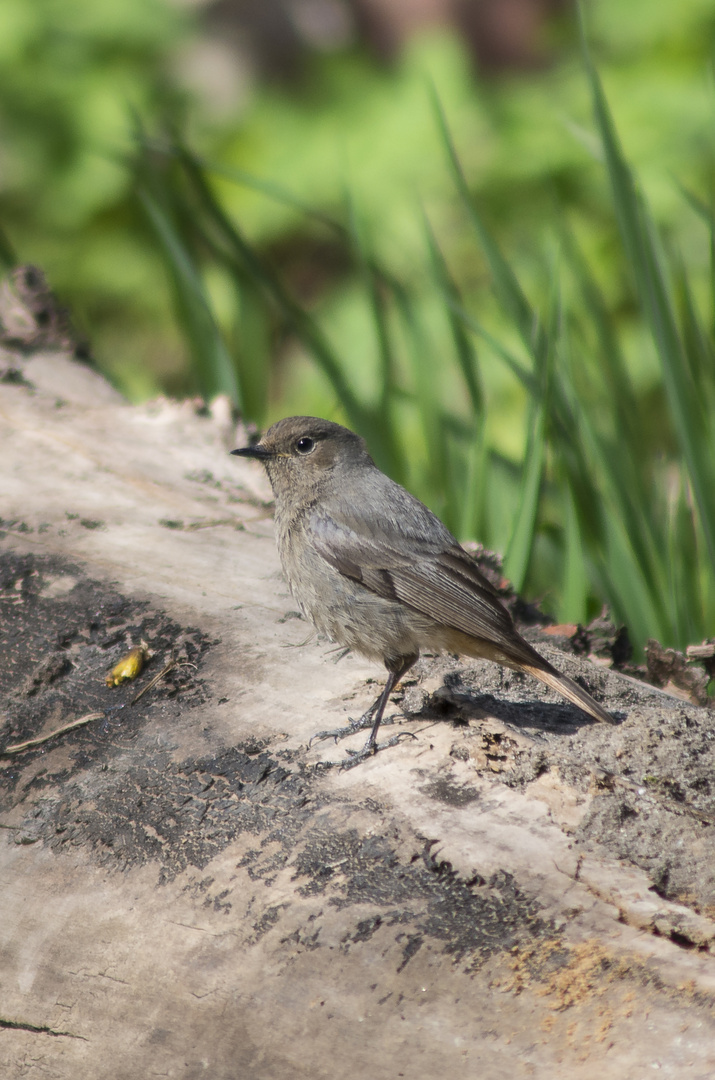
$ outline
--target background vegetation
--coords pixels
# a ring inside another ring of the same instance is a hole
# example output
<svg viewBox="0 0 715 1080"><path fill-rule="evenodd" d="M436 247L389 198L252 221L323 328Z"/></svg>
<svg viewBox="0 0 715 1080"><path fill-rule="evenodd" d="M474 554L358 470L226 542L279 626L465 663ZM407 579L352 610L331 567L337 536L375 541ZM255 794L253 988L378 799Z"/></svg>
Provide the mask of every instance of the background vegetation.
<svg viewBox="0 0 715 1080"><path fill-rule="evenodd" d="M303 55L301 70L288 81L257 77L220 98L194 75L207 30L198 17L164 0L129 0L118 6L99 0L6 0L0 11L1 217L5 255L42 264L89 337L99 366L134 400L159 392L227 394L259 425L295 411L341 419L365 434L379 463L433 507L457 534L506 553L506 572L525 594L540 597L559 619L585 622L607 600L641 647L649 636L680 646L715 633L715 399L711 50L715 15L706 0L595 1L586 8L589 44L606 91L583 52L573 11L544 26L539 69L487 78L476 71L461 38L447 31L414 37L389 64L356 43Z"/></svg>

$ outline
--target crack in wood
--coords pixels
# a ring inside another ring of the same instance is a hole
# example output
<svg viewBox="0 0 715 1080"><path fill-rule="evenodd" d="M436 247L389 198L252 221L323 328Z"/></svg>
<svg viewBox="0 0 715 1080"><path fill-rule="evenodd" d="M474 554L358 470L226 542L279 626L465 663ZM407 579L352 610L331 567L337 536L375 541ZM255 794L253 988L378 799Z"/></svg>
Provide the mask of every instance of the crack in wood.
<svg viewBox="0 0 715 1080"><path fill-rule="evenodd" d="M66 1037L86 1041L90 1041L84 1036L66 1031L56 1030L47 1025L36 1025L24 1022L10 1020L0 1017L0 1029L7 1029L25 1031L32 1033L46 1034L55 1037Z"/></svg>

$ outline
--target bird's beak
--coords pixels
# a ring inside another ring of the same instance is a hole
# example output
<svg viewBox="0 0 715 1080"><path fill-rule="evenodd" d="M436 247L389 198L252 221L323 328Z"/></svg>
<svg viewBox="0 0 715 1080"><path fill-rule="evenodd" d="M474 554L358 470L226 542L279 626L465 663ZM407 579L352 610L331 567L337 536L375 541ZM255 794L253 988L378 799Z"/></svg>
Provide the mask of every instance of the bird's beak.
<svg viewBox="0 0 715 1080"><path fill-rule="evenodd" d="M274 456L270 451L266 449L259 444L256 445L237 449L230 452L233 455L252 458L263 461L269 459Z"/></svg>

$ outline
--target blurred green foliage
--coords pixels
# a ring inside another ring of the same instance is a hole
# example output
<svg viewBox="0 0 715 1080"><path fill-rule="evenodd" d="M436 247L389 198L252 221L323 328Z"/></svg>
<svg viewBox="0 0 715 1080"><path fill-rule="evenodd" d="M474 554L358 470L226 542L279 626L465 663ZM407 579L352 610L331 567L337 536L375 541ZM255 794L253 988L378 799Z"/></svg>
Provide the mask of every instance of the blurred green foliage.
<svg viewBox="0 0 715 1080"><path fill-rule="evenodd" d="M131 171L126 162L133 111L156 121L162 114L180 109L184 98L171 76L171 57L190 31L188 20L177 7L162 0L125 0L120 5L102 0L3 0L0 11L0 224L20 259L41 264L83 328L101 361L121 384L137 393L154 393L158 387L157 376L140 374L154 352L183 351L169 316L163 286L156 287L162 270L134 208Z"/></svg>
<svg viewBox="0 0 715 1080"><path fill-rule="evenodd" d="M165 0L129 0L119 10L102 0L5 0L0 13L0 130L4 147L0 223L23 260L39 262L79 316L101 367L134 399L159 391L228 393L258 425L297 411L345 420L367 437L378 462L440 513L457 534L506 552L506 567L516 584L567 620L586 620L606 598L642 644L649 634L679 645L714 632L715 620L712 506L715 414L710 204L713 176L711 55L715 14L709 1L596 0L588 8L589 38L606 90L584 66L574 18L556 21L544 31L555 62L538 72L480 81L459 41L445 32L414 39L394 66L382 65L358 49L311 57L296 85L257 84L237 114L220 120L181 83L179 58L199 33L198 23ZM431 87L448 122L440 134ZM191 150L177 133L189 127Z"/></svg>

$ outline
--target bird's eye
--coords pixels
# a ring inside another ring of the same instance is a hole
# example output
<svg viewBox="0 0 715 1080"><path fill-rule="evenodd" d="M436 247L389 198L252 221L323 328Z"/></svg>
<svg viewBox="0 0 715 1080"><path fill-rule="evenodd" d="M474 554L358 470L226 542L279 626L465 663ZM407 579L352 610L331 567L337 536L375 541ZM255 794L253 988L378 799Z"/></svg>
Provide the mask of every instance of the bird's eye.
<svg viewBox="0 0 715 1080"><path fill-rule="evenodd" d="M307 455L315 448L315 440L307 436L299 438L296 444L296 449L300 454Z"/></svg>

